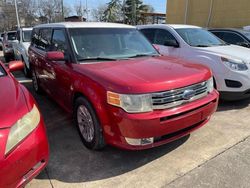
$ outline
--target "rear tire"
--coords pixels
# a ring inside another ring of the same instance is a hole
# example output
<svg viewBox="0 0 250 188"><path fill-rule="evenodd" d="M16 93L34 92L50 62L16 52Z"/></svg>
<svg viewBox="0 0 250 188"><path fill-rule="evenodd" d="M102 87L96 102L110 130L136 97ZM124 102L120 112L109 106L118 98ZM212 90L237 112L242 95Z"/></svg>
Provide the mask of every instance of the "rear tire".
<svg viewBox="0 0 250 188"><path fill-rule="evenodd" d="M11 60L11 57L9 56L4 56L6 64L7 63Z"/></svg>
<svg viewBox="0 0 250 188"><path fill-rule="evenodd" d="M26 78L30 78L31 77L31 73L30 68L29 70L25 62L24 63L24 59L22 57L22 61L24 64L24 70L23 71Z"/></svg>
<svg viewBox="0 0 250 188"><path fill-rule="evenodd" d="M106 144L105 143L102 129L100 123L96 114L95 111L92 106L88 101L88 100L83 97L80 97L76 99L74 106L74 113L73 111L74 122L78 129L79 134L84 145L89 149L95 150L99 150L104 148Z"/></svg>
<svg viewBox="0 0 250 188"><path fill-rule="evenodd" d="M31 72L33 73L31 73L32 77L32 81L33 89L34 89L36 93L41 94L42 92L42 90L40 86L39 81L37 77L34 69L33 68Z"/></svg>

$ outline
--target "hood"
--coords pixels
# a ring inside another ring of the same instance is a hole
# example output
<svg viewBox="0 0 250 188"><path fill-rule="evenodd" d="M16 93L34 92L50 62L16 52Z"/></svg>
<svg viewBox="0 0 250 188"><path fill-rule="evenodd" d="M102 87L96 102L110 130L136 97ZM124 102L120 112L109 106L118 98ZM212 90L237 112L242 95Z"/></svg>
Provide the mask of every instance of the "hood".
<svg viewBox="0 0 250 188"><path fill-rule="evenodd" d="M220 56L233 59L237 59L245 61L246 63L250 63L250 49L248 48L243 47L234 45L227 45L225 46L218 46L203 48L199 48L200 50L204 52L208 52L216 55L220 55Z"/></svg>
<svg viewBox="0 0 250 188"><path fill-rule="evenodd" d="M153 92L169 90L187 86L209 79L211 76L210 70L203 66L199 65L195 65L189 62L179 59L167 57L155 57L137 58L130 60L123 60L110 62L106 62L86 64L79 64L75 65L77 71L81 72L82 74L86 74L94 80L99 83L108 90L116 92L125 93L138 93Z"/></svg>
<svg viewBox="0 0 250 188"><path fill-rule="evenodd" d="M14 80L15 79L10 76L3 76L5 77L0 77L0 97L1 101L0 108L0 129L5 128L11 127L16 121L25 115L28 111L25 98L21 88L18 82Z"/></svg>

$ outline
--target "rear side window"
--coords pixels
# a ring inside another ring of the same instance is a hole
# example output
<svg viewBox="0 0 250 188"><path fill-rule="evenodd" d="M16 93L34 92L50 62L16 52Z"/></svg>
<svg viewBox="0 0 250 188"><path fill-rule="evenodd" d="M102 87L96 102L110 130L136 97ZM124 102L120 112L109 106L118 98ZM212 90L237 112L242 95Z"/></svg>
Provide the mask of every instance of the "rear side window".
<svg viewBox="0 0 250 188"><path fill-rule="evenodd" d="M53 33L52 41L52 45L51 46L50 51L58 51L65 52L67 49L66 40L65 33L63 29L55 29Z"/></svg>
<svg viewBox="0 0 250 188"><path fill-rule="evenodd" d="M0 77L7 75L6 74L6 73L1 65L0 66Z"/></svg>
<svg viewBox="0 0 250 188"><path fill-rule="evenodd" d="M16 40L16 32L10 32L8 33L7 34L7 40Z"/></svg>
<svg viewBox="0 0 250 188"><path fill-rule="evenodd" d="M41 29L39 35L40 36L39 39L40 37L38 48L42 49L40 50L48 51L49 48L51 44L51 41L52 29Z"/></svg>
<svg viewBox="0 0 250 188"><path fill-rule="evenodd" d="M236 44L244 42L246 42L245 39L236 33L228 32L216 32L218 33L213 33L217 36L224 41L231 44Z"/></svg>
<svg viewBox="0 0 250 188"><path fill-rule="evenodd" d="M39 49L44 51L48 51L48 50L51 45L51 41L52 29L46 28L42 29L33 29L31 40L32 40L31 45Z"/></svg>
<svg viewBox="0 0 250 188"><path fill-rule="evenodd" d="M151 43L154 43L155 33L156 33L156 29L142 29L141 31Z"/></svg>
<svg viewBox="0 0 250 188"><path fill-rule="evenodd" d="M39 29L35 28L34 30L33 28L31 39L31 46L37 47L39 43Z"/></svg>

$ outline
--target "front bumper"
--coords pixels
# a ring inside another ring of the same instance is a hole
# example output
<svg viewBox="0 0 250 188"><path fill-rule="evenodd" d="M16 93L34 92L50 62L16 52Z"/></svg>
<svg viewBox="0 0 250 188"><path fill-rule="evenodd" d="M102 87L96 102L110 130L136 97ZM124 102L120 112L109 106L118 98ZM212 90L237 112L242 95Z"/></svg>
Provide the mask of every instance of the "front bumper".
<svg viewBox="0 0 250 188"><path fill-rule="evenodd" d="M9 154L5 157L4 154L5 146L0 151L1 155L0 162L0 187L2 188L23 187L36 176L44 169L48 162L49 150L48 146L48 142L45 127L42 119L37 128L26 138Z"/></svg>
<svg viewBox="0 0 250 188"><path fill-rule="evenodd" d="M173 141L191 133L193 131L204 125L209 119L212 114L216 111L218 104L218 92L214 90L212 93L205 97L182 106L170 109L162 110L156 110L152 112L139 114L129 114L118 108L112 107L110 108L111 113L110 118L112 118L113 126L112 124L111 130L107 129L103 132L108 132L109 135L114 135L107 140L108 143L117 147L125 149L134 150L151 148L157 146ZM127 143L125 138L140 139L145 138L149 138L151 137L155 138L153 144L133 146Z"/></svg>
<svg viewBox="0 0 250 188"><path fill-rule="evenodd" d="M244 71L232 71L230 70L222 74L217 74L215 78L216 78L216 82L217 90L221 93L220 97L223 99L228 100L237 100L247 98L250 96L249 94L250 86L250 70ZM230 87L226 84L226 80L236 81L237 82L241 84L242 85L238 87L234 87L230 86Z"/></svg>

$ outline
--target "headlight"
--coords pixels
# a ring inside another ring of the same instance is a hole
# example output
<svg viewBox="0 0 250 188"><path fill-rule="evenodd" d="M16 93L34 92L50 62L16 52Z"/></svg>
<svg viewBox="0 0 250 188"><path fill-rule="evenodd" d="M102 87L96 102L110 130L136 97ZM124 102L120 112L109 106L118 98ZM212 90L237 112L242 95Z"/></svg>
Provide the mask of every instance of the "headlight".
<svg viewBox="0 0 250 188"><path fill-rule="evenodd" d="M207 82L207 89L208 93L210 93L214 90L214 86L213 77L211 77Z"/></svg>
<svg viewBox="0 0 250 188"><path fill-rule="evenodd" d="M223 57L221 59L226 65L227 66L232 70L239 71L243 71L248 70L248 69L247 65L243 62L239 60L240 61L235 60L231 60Z"/></svg>
<svg viewBox="0 0 250 188"><path fill-rule="evenodd" d="M107 102L112 105L117 106L125 110L126 112L131 113L136 113L149 112L153 110L152 107L152 98L150 94L135 95L131 95L119 94L112 92L107 92Z"/></svg>
<svg viewBox="0 0 250 188"><path fill-rule="evenodd" d="M27 136L36 128L40 121L40 114L36 106L34 105L33 109L16 122L15 125L12 126L9 133L6 147L5 152L6 155L8 153L19 143Z"/></svg>

